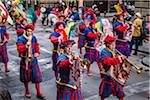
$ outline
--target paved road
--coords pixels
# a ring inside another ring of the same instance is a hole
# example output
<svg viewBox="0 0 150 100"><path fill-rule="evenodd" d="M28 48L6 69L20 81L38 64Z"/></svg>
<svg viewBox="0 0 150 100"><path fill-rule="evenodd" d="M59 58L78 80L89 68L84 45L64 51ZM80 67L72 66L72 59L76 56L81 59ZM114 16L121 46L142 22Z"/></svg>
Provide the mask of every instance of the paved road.
<svg viewBox="0 0 150 100"><path fill-rule="evenodd" d="M49 36L50 32L48 31L52 31L52 28L48 28L48 27L43 28L40 24L38 24L34 33L37 37L39 41L41 48L41 54L39 58L39 64L43 74L43 81L41 84L41 88L46 97L46 100L56 100L56 90L54 74L53 75L51 60L51 55L52 45L49 40ZM2 71L0 73L0 86L4 86L8 88L10 92L13 99L14 100L28 100L28 99L24 97L24 89L23 85L19 80L19 60L16 49L16 45L15 45L17 37L15 32L12 28L8 28L8 32L11 36L10 40L8 44L8 51L10 59L9 64L10 73L7 76L4 72L4 67L2 67ZM139 75L136 74L135 70L131 71L130 77L127 83L124 87L124 90L126 95L125 100L148 100L149 92L149 80L150 82L149 75L149 71L147 72L143 71L143 73ZM85 99L86 100L99 100L98 91L99 85L101 81L100 79L99 70L96 63L94 63L91 67L92 72L94 76L88 77L84 71L83 75L83 95ZM129 59L135 63L136 65L141 66L145 69L149 68L141 64L141 61L143 57L147 56L147 54L141 53L139 53L138 56L131 56ZM32 98L29 100L38 100L36 97L36 92L33 84L31 84L30 87L32 95ZM111 96L108 100L116 100L117 98ZM76 47L78 46L76 45L75 45L73 50L77 51ZM140 48L146 48L145 43L143 47ZM77 37L73 39L77 40Z"/></svg>

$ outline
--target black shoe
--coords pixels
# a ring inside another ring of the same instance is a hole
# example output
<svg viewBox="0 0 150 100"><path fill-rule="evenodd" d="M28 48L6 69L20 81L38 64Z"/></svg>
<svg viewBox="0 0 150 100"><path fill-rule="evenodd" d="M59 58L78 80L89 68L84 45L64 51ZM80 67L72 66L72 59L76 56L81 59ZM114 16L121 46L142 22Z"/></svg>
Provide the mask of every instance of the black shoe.
<svg viewBox="0 0 150 100"><path fill-rule="evenodd" d="M133 53L133 55L137 55L137 53Z"/></svg>
<svg viewBox="0 0 150 100"><path fill-rule="evenodd" d="M37 95L37 98L44 100L45 100L45 96L43 95Z"/></svg>
<svg viewBox="0 0 150 100"><path fill-rule="evenodd" d="M29 93L30 94L25 94L26 99L27 98L31 98L31 94Z"/></svg>

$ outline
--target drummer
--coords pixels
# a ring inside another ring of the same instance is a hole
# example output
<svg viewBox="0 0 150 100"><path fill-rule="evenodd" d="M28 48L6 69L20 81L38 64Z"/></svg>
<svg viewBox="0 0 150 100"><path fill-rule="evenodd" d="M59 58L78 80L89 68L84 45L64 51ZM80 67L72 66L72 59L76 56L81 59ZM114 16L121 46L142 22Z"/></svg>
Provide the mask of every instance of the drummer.
<svg viewBox="0 0 150 100"><path fill-rule="evenodd" d="M63 41L60 45L60 48L64 50L64 52L58 56L57 60L57 64L59 68L58 67L59 71L59 76L60 76L58 81L56 81L57 85L57 100L83 100L81 91L71 80L70 74L73 74L71 73L71 69L73 66L73 61L79 57L76 55L75 54L73 58L71 54L72 52L72 47L75 43L75 41L73 40L65 40L67 41ZM75 77L75 75L72 76Z"/></svg>
<svg viewBox="0 0 150 100"><path fill-rule="evenodd" d="M101 77L102 80L99 88L99 96L101 96L101 100L103 100L108 97L112 94L115 96L116 96L120 99L118 100L123 100L124 97L123 86L121 85L110 76L107 73L107 71L109 71L111 66L112 68L113 66L118 64L122 62L122 59L125 59L126 57L122 55L123 56L116 56L114 51L115 45L115 40L117 39L111 36L107 36L104 41L105 43L106 48L102 49L102 51L101 51L98 65L99 65Z"/></svg>

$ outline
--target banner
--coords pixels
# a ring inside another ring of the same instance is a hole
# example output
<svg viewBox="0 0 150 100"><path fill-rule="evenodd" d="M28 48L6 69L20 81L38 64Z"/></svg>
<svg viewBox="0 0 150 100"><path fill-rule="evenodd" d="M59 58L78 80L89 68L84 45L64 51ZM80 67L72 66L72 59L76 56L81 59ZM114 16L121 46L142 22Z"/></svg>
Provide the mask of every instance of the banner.
<svg viewBox="0 0 150 100"><path fill-rule="evenodd" d="M13 25L13 21L9 15L8 11L7 10L1 1L0 2L0 8L2 12L2 14L4 14L7 20L7 22L11 24L12 25Z"/></svg>

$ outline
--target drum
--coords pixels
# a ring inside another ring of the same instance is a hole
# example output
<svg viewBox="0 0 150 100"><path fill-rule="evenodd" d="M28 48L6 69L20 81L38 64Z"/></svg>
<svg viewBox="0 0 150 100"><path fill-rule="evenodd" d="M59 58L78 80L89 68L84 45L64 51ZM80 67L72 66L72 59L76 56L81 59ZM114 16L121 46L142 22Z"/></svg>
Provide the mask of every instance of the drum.
<svg viewBox="0 0 150 100"><path fill-rule="evenodd" d="M111 66L109 71L108 72L109 75L119 83L122 85L125 85L129 77L130 72L132 68L131 64L127 62L122 62L124 63L117 64L119 65Z"/></svg>
<svg viewBox="0 0 150 100"><path fill-rule="evenodd" d="M82 74L83 66L82 68L81 64L79 60L74 60L73 63L73 65L71 65L70 74L70 81L74 83L74 85L75 85L79 88L77 89L81 89L82 81Z"/></svg>

